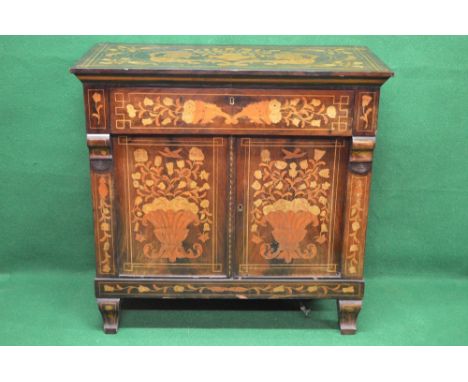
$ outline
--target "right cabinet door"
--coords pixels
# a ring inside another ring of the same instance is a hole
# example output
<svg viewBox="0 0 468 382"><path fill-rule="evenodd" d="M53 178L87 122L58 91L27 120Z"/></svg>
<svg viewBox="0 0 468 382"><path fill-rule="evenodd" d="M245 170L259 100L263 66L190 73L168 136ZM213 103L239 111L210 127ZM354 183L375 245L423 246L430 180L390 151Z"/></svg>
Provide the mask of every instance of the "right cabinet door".
<svg viewBox="0 0 468 382"><path fill-rule="evenodd" d="M349 142L347 138L309 139L296 139L248 137L237 139L237 236L236 251L239 276L246 277L327 277L340 276L343 205L345 198L346 165L348 157Z"/></svg>

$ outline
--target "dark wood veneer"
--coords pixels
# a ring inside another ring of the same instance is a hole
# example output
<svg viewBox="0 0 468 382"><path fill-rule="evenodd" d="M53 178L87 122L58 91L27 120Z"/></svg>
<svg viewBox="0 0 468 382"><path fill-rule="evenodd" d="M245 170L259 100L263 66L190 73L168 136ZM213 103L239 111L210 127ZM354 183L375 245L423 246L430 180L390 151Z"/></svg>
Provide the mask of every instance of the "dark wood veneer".
<svg viewBox="0 0 468 382"><path fill-rule="evenodd" d="M96 295L106 333L117 333L121 298L162 298L297 299L332 298L337 300L341 334L354 334L364 292L363 270L372 158L376 134L380 87L393 73L367 49L361 47L192 46L101 44L92 49L71 71L83 82L92 189L96 251Z"/></svg>

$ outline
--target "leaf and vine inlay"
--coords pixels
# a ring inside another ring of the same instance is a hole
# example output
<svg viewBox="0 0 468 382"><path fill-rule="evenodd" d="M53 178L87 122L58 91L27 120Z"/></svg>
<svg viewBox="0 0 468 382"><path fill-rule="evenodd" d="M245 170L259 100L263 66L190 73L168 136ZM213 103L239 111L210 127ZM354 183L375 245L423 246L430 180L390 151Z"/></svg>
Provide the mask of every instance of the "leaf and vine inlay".
<svg viewBox="0 0 468 382"><path fill-rule="evenodd" d="M368 130L372 128L372 116L374 112L374 97L370 94L364 94L361 98L361 107L359 119L360 125L360 130Z"/></svg>
<svg viewBox="0 0 468 382"><path fill-rule="evenodd" d="M167 146L151 157L146 149L140 148L133 150L134 168L131 174L132 184L136 196L133 201L133 207L131 211L131 219L135 240L142 245L144 259L166 259L171 263L187 258L193 259L202 256L204 243L209 240L212 222L212 216L208 194L210 187L208 180L210 175L204 168L205 155L201 149L197 147L172 149ZM191 231L191 227L199 227L196 239L191 248L184 242Z"/></svg>
<svg viewBox="0 0 468 382"><path fill-rule="evenodd" d="M364 208L365 186L365 178L354 176L352 176L351 193L351 203L349 215L348 239L349 247L346 256L346 261L347 269L350 274L356 274L359 263L360 253L363 250L360 238L362 236Z"/></svg>
<svg viewBox="0 0 468 382"><path fill-rule="evenodd" d="M189 99L183 102L180 97L171 97L167 96L163 97L158 96L154 98L146 97L142 101L136 104L126 103L126 111L129 118L137 118L143 126L155 125L156 126L177 125L181 123L190 124L199 124L203 125L213 123L216 118L220 117L225 119L225 123L229 124L232 123L232 118L218 106L212 103L208 103L200 100L195 100Z"/></svg>
<svg viewBox="0 0 468 382"><path fill-rule="evenodd" d="M326 296L338 294L346 294L353 295L359 292L357 286L350 284L336 284L292 285L259 284L249 285L219 285L211 284L201 285L183 284L178 285L138 284L121 284L117 283L113 284L106 283L101 285L102 292L112 294L171 294L218 294L235 295L239 298L247 298L251 296L267 295L273 298L279 296L309 295Z"/></svg>
<svg viewBox="0 0 468 382"><path fill-rule="evenodd" d="M144 96L138 95L130 95L127 101L122 100L120 92L116 97L116 106L117 126L124 126L128 124L135 127L171 127L191 125L199 125L203 126L213 124L219 125L234 126L248 123L250 128L257 126L274 126L297 129L346 129L348 122L349 97L338 97L340 101L336 101L334 96L328 96L284 98L279 97L266 99L256 102L251 102L244 106L225 106L222 101L218 104L204 101L200 99L177 96L148 94Z"/></svg>
<svg viewBox="0 0 468 382"><path fill-rule="evenodd" d="M106 129L106 123L105 94L102 89L88 89L88 104L89 128L94 129Z"/></svg>
<svg viewBox="0 0 468 382"><path fill-rule="evenodd" d="M106 44L102 46L83 62L77 65L78 68L114 68L121 66L125 68L166 69L170 68L209 69L237 68L241 69L245 68L253 70L274 70L278 68L284 68L301 71L311 71L322 70L326 71L339 70L347 71L388 70L381 63L372 56L366 48L360 47L314 46L284 46L280 47L250 46L211 46L207 45L193 46L144 45L136 44Z"/></svg>
<svg viewBox="0 0 468 382"><path fill-rule="evenodd" d="M97 122L97 124L100 124L101 116L101 111L103 107L104 106L100 103L102 102L101 95L98 93L96 92L92 94L92 98L94 105L94 112L90 115L94 118L96 118Z"/></svg>
<svg viewBox="0 0 468 382"><path fill-rule="evenodd" d="M250 214L250 240L257 246L261 256L267 260L276 259L282 259L286 263L290 263L295 259L311 259L317 256L317 246L323 246L328 241L329 225L329 200L331 196L330 171L324 158L326 151L317 148L313 150L313 157L309 158L305 152L296 147L293 151L282 149L282 158L272 159L270 150L264 148L261 152L261 160L254 172L251 187L253 191L252 208ZM307 244L301 244L310 230L314 235L314 241ZM264 241L270 231L274 241L268 243Z"/></svg>
<svg viewBox="0 0 468 382"><path fill-rule="evenodd" d="M98 178L98 202L97 215L98 235L98 246L100 255L99 258L100 271L105 274L110 273L112 269L112 265L111 261L112 259L110 251L111 251L111 214L110 191L108 182L109 180L109 175L100 175Z"/></svg>
<svg viewBox="0 0 468 382"><path fill-rule="evenodd" d="M324 101L318 98L313 98L299 97L301 98L286 99L282 102L277 99L266 100L249 104L243 108L240 112L234 115L233 124L237 124L240 119L244 118L253 123L263 125L269 125L276 124L283 122L286 127L302 128L311 127L322 127L329 124L331 120L337 119L337 109L335 105L326 106Z"/></svg>

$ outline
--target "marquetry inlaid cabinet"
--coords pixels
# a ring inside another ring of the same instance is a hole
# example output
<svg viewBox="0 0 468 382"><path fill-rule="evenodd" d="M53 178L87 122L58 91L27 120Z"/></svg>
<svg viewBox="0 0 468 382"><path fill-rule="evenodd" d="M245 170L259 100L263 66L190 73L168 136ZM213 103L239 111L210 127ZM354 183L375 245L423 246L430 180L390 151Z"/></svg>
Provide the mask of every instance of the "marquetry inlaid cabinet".
<svg viewBox="0 0 468 382"><path fill-rule="evenodd" d="M336 298L341 332L345 334L354 333L364 291L363 269L372 159L376 133L380 87L393 73L365 47L288 46L189 46L102 44L94 47L71 71L83 82L87 138L90 158L96 256L95 290L106 333L115 333L118 327L120 300L130 298L296 299L302 301L318 298Z"/></svg>

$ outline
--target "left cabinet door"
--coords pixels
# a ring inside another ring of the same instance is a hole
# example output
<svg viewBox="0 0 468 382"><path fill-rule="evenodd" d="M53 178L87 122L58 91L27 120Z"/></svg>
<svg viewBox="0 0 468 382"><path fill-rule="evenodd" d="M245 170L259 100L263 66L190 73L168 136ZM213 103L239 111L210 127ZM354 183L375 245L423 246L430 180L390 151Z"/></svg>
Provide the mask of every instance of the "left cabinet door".
<svg viewBox="0 0 468 382"><path fill-rule="evenodd" d="M222 137L148 137L118 136L113 138L115 182L117 199L118 235L117 239L120 274L128 276L194 276L227 277L226 245L227 197L226 193L227 177L227 139Z"/></svg>

